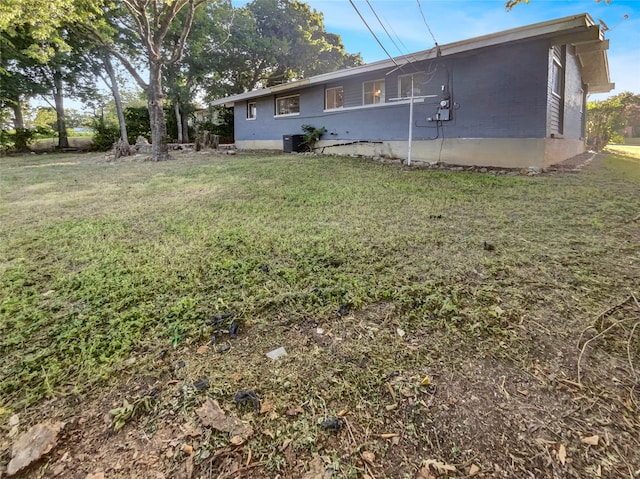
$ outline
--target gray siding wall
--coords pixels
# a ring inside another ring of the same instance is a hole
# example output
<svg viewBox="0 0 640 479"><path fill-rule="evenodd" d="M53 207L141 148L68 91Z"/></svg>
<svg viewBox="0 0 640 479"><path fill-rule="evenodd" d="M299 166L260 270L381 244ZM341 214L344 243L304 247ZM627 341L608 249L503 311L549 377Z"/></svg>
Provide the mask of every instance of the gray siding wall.
<svg viewBox="0 0 640 479"><path fill-rule="evenodd" d="M282 97L300 92L300 115L274 118L275 95L257 99L257 119L246 120L246 102L237 102L235 106L235 140L276 140L287 134L301 134L300 125L305 124L327 128L328 132L322 139L348 141L404 140L408 135L409 104L388 101L397 96L399 75L421 71L427 74L426 94L436 96L414 104L414 125L413 136L415 140L428 140L443 134L445 138L544 138L547 133L547 98L549 44L547 40L505 45L407 65L401 71L372 73L330 83L325 87L344 86L344 110L324 111L324 85L313 86L300 91L283 93ZM362 85L364 81L384 78L386 83L386 104L362 107ZM429 122L426 118L435 116L444 84L455 105L452 114L453 120L443 122L439 133L435 122Z"/></svg>
<svg viewBox="0 0 640 479"><path fill-rule="evenodd" d="M585 110L585 95L582 84L580 63L571 46L563 47L557 45L549 49L549 70L547 94L548 112L548 127L547 136L554 134L561 134L563 138L580 139L584 138ZM564 72L562 91L560 96L552 92L553 82L553 73L554 51L557 58L561 57Z"/></svg>

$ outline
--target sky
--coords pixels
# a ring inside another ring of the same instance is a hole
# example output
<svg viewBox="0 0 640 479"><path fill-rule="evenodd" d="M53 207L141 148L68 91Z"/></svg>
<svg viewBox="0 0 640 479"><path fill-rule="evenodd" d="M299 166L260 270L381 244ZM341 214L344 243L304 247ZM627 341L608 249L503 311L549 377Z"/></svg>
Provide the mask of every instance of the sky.
<svg viewBox="0 0 640 479"><path fill-rule="evenodd" d="M396 56L433 48L434 41L425 24L420 9L420 5L433 36L440 45L513 28L581 13L588 13L595 21L602 20L610 30L605 33L605 38L610 39L608 54L611 81L616 84L616 89L606 94L591 95L588 100L599 100L624 91L640 92L640 0L613 0L607 5L606 1L586 0L535 0L515 6L511 11L506 11L504 0L419 0L385 0L354 0L355 5L391 56ZM325 30L340 35L348 53L360 52L366 63L388 58L348 0L305 0L310 6L324 15ZM386 28L388 35L380 25L369 5L371 5ZM234 1L235 6L246 2Z"/></svg>

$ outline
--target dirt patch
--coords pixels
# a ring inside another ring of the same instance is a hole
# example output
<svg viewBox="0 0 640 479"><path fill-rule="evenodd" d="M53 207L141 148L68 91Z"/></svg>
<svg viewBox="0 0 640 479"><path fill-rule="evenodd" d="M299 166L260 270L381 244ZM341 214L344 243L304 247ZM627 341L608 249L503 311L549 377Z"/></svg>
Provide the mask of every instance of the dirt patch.
<svg viewBox="0 0 640 479"><path fill-rule="evenodd" d="M221 354L205 344L195 344L149 361L149 376L131 378L114 389L95 390L90 398L73 398L49 404L40 414L52 411L68 423L57 447L41 466L17 477L87 477L104 472L105 477L191 478L196 477L302 478L329 477L422 477L446 477L462 477L475 470L477 477L633 477L640 461L637 410L626 379L615 370L625 370L624 358L609 356L594 339L591 354L583 354L585 385L576 383L574 366L581 350L553 337L553 322L538 326L550 330L548 337L536 332L536 362L520 367L504 359L485 354L475 357L473 344L452 344L448 355L430 357L429 346L447 341L446 331L425 327L402 335L397 308L390 304L382 304L319 322L274 323L267 334L286 346L290 356L280 363L266 360L262 349L267 349L259 327L252 328ZM252 437L235 445L228 435L204 425L195 412L210 396L217 399L224 412L253 427ZM151 393L154 407L149 413L131 420L121 431L113 433L111 409ZM259 412L233 401L236 390L253 386L262 400ZM390 358L363 355L363 335L389 352ZM628 323L640 320L640 310L630 301L615 311L625 312ZM371 389L353 390L351 378L376 375L385 370L384 376L367 378ZM323 430L321 422L332 417L344 418L336 430ZM210 380L202 391L193 385L204 376ZM538 355L539 348L555 350L556 355ZM522 339L535 337L523 326Z"/></svg>

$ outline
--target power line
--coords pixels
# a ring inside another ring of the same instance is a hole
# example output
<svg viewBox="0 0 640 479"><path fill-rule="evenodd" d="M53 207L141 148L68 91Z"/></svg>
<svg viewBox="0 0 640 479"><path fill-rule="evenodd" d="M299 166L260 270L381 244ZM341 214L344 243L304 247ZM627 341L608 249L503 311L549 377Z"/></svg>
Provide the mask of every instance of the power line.
<svg viewBox="0 0 640 479"><path fill-rule="evenodd" d="M434 42L436 46L438 46L438 42L436 40L434 35L429 26L425 16L421 5L420 0L417 0L417 3L419 7L423 20Z"/></svg>
<svg viewBox="0 0 640 479"><path fill-rule="evenodd" d="M371 4L369 0L366 0L366 2L376 18L386 34L391 41L399 52L402 54L404 53L402 51L393 39L389 33Z"/></svg>
<svg viewBox="0 0 640 479"><path fill-rule="evenodd" d="M381 16L385 21L394 35L396 39L404 49L404 50L408 55L409 51L409 50L397 33L394 29L391 23L384 15L385 14L381 13Z"/></svg>
<svg viewBox="0 0 640 479"><path fill-rule="evenodd" d="M383 50L396 66L396 67L401 68L400 66L389 53L380 41L376 35L370 27L352 0L348 0L358 15L370 32L380 46Z"/></svg>

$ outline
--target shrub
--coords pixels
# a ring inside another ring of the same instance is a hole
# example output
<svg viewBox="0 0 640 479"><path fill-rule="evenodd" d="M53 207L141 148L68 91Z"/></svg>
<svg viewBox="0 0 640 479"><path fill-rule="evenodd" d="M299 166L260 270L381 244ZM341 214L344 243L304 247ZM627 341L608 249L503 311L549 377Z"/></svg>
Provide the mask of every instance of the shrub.
<svg viewBox="0 0 640 479"><path fill-rule="evenodd" d="M96 121L93 126L94 132L91 149L97 151L107 151L111 149L113 145L120 137L120 130L118 126L104 123L100 121Z"/></svg>
<svg viewBox="0 0 640 479"><path fill-rule="evenodd" d="M316 128L314 126L307 124L303 124L301 127L302 131L304 132L302 146L308 151L312 151L314 145L322 136L328 130L324 127Z"/></svg>

